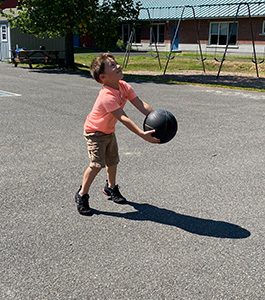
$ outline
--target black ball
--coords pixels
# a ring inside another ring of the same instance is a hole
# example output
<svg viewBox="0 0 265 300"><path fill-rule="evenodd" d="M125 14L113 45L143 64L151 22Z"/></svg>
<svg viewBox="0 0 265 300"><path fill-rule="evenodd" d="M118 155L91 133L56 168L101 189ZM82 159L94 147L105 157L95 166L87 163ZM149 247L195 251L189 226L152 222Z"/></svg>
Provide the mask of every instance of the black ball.
<svg viewBox="0 0 265 300"><path fill-rule="evenodd" d="M159 139L160 139L160 143L166 143L168 142L175 136L178 129L178 124L176 119L173 114L168 111L161 109L160 109L152 111L149 115L147 115L144 121L143 126L144 131L147 131L155 129L156 131L151 135L153 136Z"/></svg>

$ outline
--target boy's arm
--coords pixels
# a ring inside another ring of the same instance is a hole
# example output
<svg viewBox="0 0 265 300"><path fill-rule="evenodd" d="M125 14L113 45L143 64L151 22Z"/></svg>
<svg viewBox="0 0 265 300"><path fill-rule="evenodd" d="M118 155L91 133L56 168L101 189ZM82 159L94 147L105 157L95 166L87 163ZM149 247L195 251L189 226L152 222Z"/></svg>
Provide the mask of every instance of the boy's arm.
<svg viewBox="0 0 265 300"><path fill-rule="evenodd" d="M144 131L142 130L129 118L127 116L123 110L124 109L120 108L112 112L113 116L115 117L121 122L130 130L145 140L151 143L159 143L160 141L160 140L152 136L151 134L155 132L155 130L148 131Z"/></svg>
<svg viewBox="0 0 265 300"><path fill-rule="evenodd" d="M143 101L138 97L137 97L132 100L131 101L132 104L141 112L146 116L151 112L153 111L153 110L150 105Z"/></svg>

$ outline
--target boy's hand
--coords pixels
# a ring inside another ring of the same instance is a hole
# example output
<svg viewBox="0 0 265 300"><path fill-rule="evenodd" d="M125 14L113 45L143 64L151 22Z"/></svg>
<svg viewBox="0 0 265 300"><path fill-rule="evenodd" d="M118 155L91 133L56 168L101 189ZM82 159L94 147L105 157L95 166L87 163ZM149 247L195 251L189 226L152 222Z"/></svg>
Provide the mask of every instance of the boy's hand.
<svg viewBox="0 0 265 300"><path fill-rule="evenodd" d="M125 113L122 108L118 108L118 109L112 112L111 112L113 116L123 123L127 128L136 134L141 137L145 140L151 143L160 143L160 140L152 136L151 134L155 132L155 130L145 131L141 130L131 119L129 119Z"/></svg>
<svg viewBox="0 0 265 300"><path fill-rule="evenodd" d="M143 139L151 143L160 143L160 139L157 138L152 136L152 133L156 132L154 131L156 130L151 130L149 131L144 131L143 134Z"/></svg>

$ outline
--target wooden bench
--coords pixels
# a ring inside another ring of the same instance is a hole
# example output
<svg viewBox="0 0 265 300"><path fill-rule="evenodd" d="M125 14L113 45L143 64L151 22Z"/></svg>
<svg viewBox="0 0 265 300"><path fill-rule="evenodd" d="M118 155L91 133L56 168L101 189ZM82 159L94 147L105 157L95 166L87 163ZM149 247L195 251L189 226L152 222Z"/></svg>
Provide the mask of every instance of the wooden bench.
<svg viewBox="0 0 265 300"><path fill-rule="evenodd" d="M15 67L20 63L24 64L28 64L30 68L32 68L32 64L40 63L47 64L56 64L61 65L63 61L64 60L59 58L59 51L57 50L35 50L20 49L12 51L12 56L11 60Z"/></svg>

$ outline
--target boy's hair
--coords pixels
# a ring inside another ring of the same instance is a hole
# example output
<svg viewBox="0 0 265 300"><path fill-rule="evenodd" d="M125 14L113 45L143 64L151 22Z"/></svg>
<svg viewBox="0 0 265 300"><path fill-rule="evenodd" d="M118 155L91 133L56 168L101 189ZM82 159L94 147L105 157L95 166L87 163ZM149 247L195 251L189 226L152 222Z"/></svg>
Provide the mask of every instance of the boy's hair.
<svg viewBox="0 0 265 300"><path fill-rule="evenodd" d="M104 53L94 59L91 64L90 68L90 72L92 76L97 82L102 83L99 77L101 73L102 74L103 74L105 70L105 63L108 58L110 58L115 59L113 55L111 53L107 52L108 53Z"/></svg>

